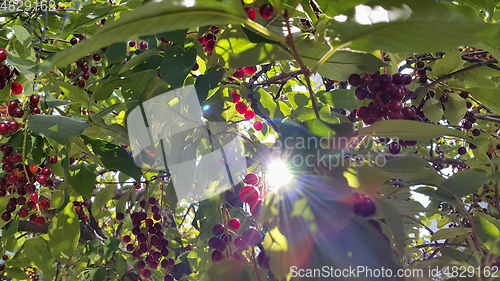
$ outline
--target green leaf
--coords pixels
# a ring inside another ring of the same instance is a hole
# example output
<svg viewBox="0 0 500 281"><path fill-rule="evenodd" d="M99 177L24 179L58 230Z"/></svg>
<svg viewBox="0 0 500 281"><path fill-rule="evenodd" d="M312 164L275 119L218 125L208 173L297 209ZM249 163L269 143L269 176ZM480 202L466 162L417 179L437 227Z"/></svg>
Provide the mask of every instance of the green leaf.
<svg viewBox="0 0 500 281"><path fill-rule="evenodd" d="M89 102L89 96L87 92L80 88L72 85L68 82L56 81L57 86L61 89L65 95L66 98L75 103L81 103L83 107L87 107Z"/></svg>
<svg viewBox="0 0 500 281"><path fill-rule="evenodd" d="M144 61L152 56L158 56L159 50L157 49L150 49L137 55L133 57L125 64L123 65L118 73L119 74L120 74L134 67L140 63L143 63Z"/></svg>
<svg viewBox="0 0 500 281"><path fill-rule="evenodd" d="M85 197L90 198L94 189L96 177L94 170L89 169L89 165L82 165L77 166L72 166L73 171L70 171L70 177L69 182L72 188L81 195Z"/></svg>
<svg viewBox="0 0 500 281"><path fill-rule="evenodd" d="M12 27L14 30L14 32L18 41L21 42L24 47L27 47L31 43L30 36L29 32L23 27L19 25L15 25Z"/></svg>
<svg viewBox="0 0 500 281"><path fill-rule="evenodd" d="M335 45L347 45L352 49L367 51L383 50L389 52L399 53L404 52L420 53L437 52L463 46L472 45L483 40L496 37L499 30L498 26L488 24L478 17L473 9L465 6L448 3L437 3L433 1L403 1L382 0L366 4L373 7L379 4L389 12L389 22L380 22L373 24L364 24L356 22L355 18L351 17L344 22L331 21L330 29L327 33L330 38L339 38ZM425 34L425 36L415 36L415 34Z"/></svg>
<svg viewBox="0 0 500 281"><path fill-rule="evenodd" d="M469 233L472 232L472 228L458 227L454 227L452 228L448 228L439 230L432 235L431 240L434 241L438 240L455 238L455 236L460 235L464 235Z"/></svg>
<svg viewBox="0 0 500 281"><path fill-rule="evenodd" d="M217 196L211 197L200 202L200 207L207 220L209 220L216 216L219 212L220 213L222 201L222 197L223 196L219 195Z"/></svg>
<svg viewBox="0 0 500 281"><path fill-rule="evenodd" d="M467 110L466 101L457 94L452 93L448 95L448 101L442 104L445 106L444 117L448 120L448 124L458 126L461 121L464 117Z"/></svg>
<svg viewBox="0 0 500 281"><path fill-rule="evenodd" d="M105 255L107 259L111 259L115 253L119 248L121 241L121 239L120 238L112 237L108 239L104 242L103 250L104 248L104 255Z"/></svg>
<svg viewBox="0 0 500 281"><path fill-rule="evenodd" d="M472 139L468 137L458 130L454 130L441 125L436 125L417 121L405 120L389 120L387 121L377 122L370 126L363 128L358 131L359 136L368 135L389 138L398 138L402 140L427 140L443 136L455 136L466 140L470 142L475 143Z"/></svg>
<svg viewBox="0 0 500 281"><path fill-rule="evenodd" d="M466 169L468 170L463 170L454 174L449 178L443 182L441 186L449 191L459 198L466 196L475 192L487 181L488 175L484 171L477 169Z"/></svg>
<svg viewBox="0 0 500 281"><path fill-rule="evenodd" d="M186 7L182 2L174 1L150 2L135 9L133 13L122 14L119 19L113 22L109 22L95 33L91 38L82 42L55 55L51 61L54 64L60 67L68 65L77 59L111 44L119 42L123 42L138 35L144 36L157 34L163 32L183 29L184 30L206 25L225 25L231 23L240 23L245 22L253 26L257 25L248 19L240 3L236 1L229 1L220 3L215 0L207 0L205 1L196 1L194 5L190 7Z"/></svg>
<svg viewBox="0 0 500 281"><path fill-rule="evenodd" d="M456 50L454 50L446 53L443 57L443 58L436 61L432 68L432 74L438 77L441 77L459 69L464 63L463 59L462 61L461 53Z"/></svg>
<svg viewBox="0 0 500 281"><path fill-rule="evenodd" d="M423 183L434 185L437 185L442 183L444 179L434 169L429 169L429 162L417 156L411 155L405 155L407 156L388 160L385 164L380 167L377 167L377 169L383 172L390 174L394 178L400 179L404 181Z"/></svg>
<svg viewBox="0 0 500 281"><path fill-rule="evenodd" d="M159 34L156 34L156 37L160 40L162 38L173 43L178 43L181 45L185 45L182 43L184 43L188 30L186 29L182 30L178 30L166 32L163 32ZM202 34L204 33L200 33L198 34Z"/></svg>
<svg viewBox="0 0 500 281"><path fill-rule="evenodd" d="M478 236L488 249L496 253L499 249L498 243L498 238L500 234L499 227L494 224L498 224L498 221L491 217L490 216L479 213L479 216L473 216L472 219L474 223L474 226Z"/></svg>
<svg viewBox="0 0 500 281"><path fill-rule="evenodd" d="M246 34L242 31L241 27L237 26L232 29L225 31L221 37L217 41L214 51L218 56L213 56L209 63L216 60L219 56L224 60L226 68L238 68L246 66L250 66L272 62L279 60L292 59L293 57L290 53L278 44L256 43L250 41Z"/></svg>
<svg viewBox="0 0 500 281"><path fill-rule="evenodd" d="M119 62L126 56L127 48L127 44L124 42L120 42L112 44L111 45L107 47L106 54L107 60L111 63Z"/></svg>
<svg viewBox="0 0 500 281"><path fill-rule="evenodd" d="M320 101L329 105L334 108L341 108L350 110L359 108L355 100L354 96L353 89L349 90L345 89L340 89L327 92L322 96L320 97Z"/></svg>
<svg viewBox="0 0 500 281"><path fill-rule="evenodd" d="M425 103L423 107L423 111L425 116L426 117L434 123L437 123L442 119L443 115L443 109L441 104L438 100L433 98L429 98Z"/></svg>
<svg viewBox="0 0 500 281"><path fill-rule="evenodd" d="M29 279L26 273L22 270L18 268L12 267L7 267L5 270L5 271L9 277L14 278L18 280L27 280Z"/></svg>
<svg viewBox="0 0 500 281"><path fill-rule="evenodd" d="M183 85L185 79L191 71L196 61L197 53L196 47L185 49L179 45L173 47L166 50L164 56L163 60L160 66L160 75L163 80L174 88L178 88Z"/></svg>
<svg viewBox="0 0 500 281"><path fill-rule="evenodd" d="M116 271L119 277L122 277L127 271L127 262L123 256L124 255L119 254L115 256L114 261L114 268Z"/></svg>
<svg viewBox="0 0 500 281"><path fill-rule="evenodd" d="M109 125L105 124L103 120L93 120L95 121L90 128L87 128L82 134L90 137L99 138L107 140L114 140L120 144L129 145L128 133L126 128L119 124L113 124Z"/></svg>
<svg viewBox="0 0 500 281"><path fill-rule="evenodd" d="M70 117L50 115L34 115L29 118L28 123L28 128L36 134L42 134L49 138L53 139L59 143L64 145L70 139L81 134L84 130L91 125L85 120L80 118L74 117Z"/></svg>
<svg viewBox="0 0 500 281"><path fill-rule="evenodd" d="M362 73L367 72L372 73L378 70L385 65L382 61L373 55L364 53L344 50L336 52L317 69L318 73L327 78L339 81L346 81L351 74L356 73ZM296 43L297 49L305 65L311 68L315 66L318 62L331 48L327 45L308 40L301 40Z"/></svg>
<svg viewBox="0 0 500 281"><path fill-rule="evenodd" d="M13 220L11 223L11 224L7 230L2 234L2 237L7 237L15 234L18 230L18 228L19 220Z"/></svg>
<svg viewBox="0 0 500 281"><path fill-rule="evenodd" d="M338 15L346 14L346 12L360 4L364 4L370 0L360 0L340 1L320 0L316 0L316 1L319 5L320 9L327 15L333 18L334 17Z"/></svg>
<svg viewBox="0 0 500 281"><path fill-rule="evenodd" d="M500 114L500 89L494 88L481 88L476 87L472 88L469 88L468 90L470 94L482 104L493 111L494 113L499 114Z"/></svg>
<svg viewBox="0 0 500 281"><path fill-rule="evenodd" d="M107 275L107 272L106 267L99 267L91 270L89 274L90 279L88 280L99 281L104 281Z"/></svg>
<svg viewBox="0 0 500 281"><path fill-rule="evenodd" d="M195 83L195 87L198 98L201 104L208 96L209 90L216 88L221 80L225 72L224 68L217 66L212 67L203 75L198 76Z"/></svg>
<svg viewBox="0 0 500 281"><path fill-rule="evenodd" d="M121 147L107 142L96 139L91 138L84 136L82 136L86 144L90 144L92 147L92 151L100 157L102 162L107 169L115 169L126 174L131 177L133 177L136 181L140 181L141 175L141 170L135 163L132 157L128 155L127 151Z"/></svg>
<svg viewBox="0 0 500 281"><path fill-rule="evenodd" d="M59 261L66 262L70 259L77 246L80 235L80 226L78 217L73 208L73 204L68 204L63 211L57 214L52 220L48 229L49 247L53 257Z"/></svg>
<svg viewBox="0 0 500 281"><path fill-rule="evenodd" d="M111 76L105 80L101 80L95 89L93 94L92 97L95 101L105 100L109 98L117 87L123 86L125 84L131 82L130 80L126 79L121 79L121 77L117 76Z"/></svg>
<svg viewBox="0 0 500 281"><path fill-rule="evenodd" d="M44 277L49 280L53 280L56 272L54 258L53 258L49 249L49 244L44 238L40 237L35 237L26 241L24 245L23 251L26 257L32 260L37 268L40 269Z"/></svg>
<svg viewBox="0 0 500 281"><path fill-rule="evenodd" d="M110 185L108 185L104 188L102 188L96 195L93 203L91 208L93 216L97 219L98 217L99 219L99 214L104 206L114 197L116 192L117 186L114 184Z"/></svg>

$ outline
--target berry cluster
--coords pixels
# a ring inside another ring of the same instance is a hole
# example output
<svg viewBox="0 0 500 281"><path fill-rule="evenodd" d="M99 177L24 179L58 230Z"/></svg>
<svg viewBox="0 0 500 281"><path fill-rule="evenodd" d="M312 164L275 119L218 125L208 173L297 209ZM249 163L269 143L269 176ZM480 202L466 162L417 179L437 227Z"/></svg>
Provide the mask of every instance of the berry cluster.
<svg viewBox="0 0 500 281"><path fill-rule="evenodd" d="M357 74L350 75L348 79L349 84L353 87L357 87L355 91L355 97L360 100L368 99L372 99L368 106L363 106L356 111L357 117L363 120L366 125L370 125L383 119L403 119L414 120L415 114L415 110L411 107L404 107L401 101L409 91L406 86L412 82L412 78L410 75L397 73L393 75L383 74L381 76L378 71L372 75L365 73L363 78Z"/></svg>
<svg viewBox="0 0 500 281"><path fill-rule="evenodd" d="M40 277L38 273L37 272L36 268L32 267L26 267L24 270L24 271L30 280L36 281L40 280Z"/></svg>
<svg viewBox="0 0 500 281"><path fill-rule="evenodd" d="M256 66L247 66L243 68L238 68L232 75L234 78L241 79L245 77L245 73L249 75L253 75L256 72L257 68Z"/></svg>
<svg viewBox="0 0 500 281"><path fill-rule="evenodd" d="M426 83L428 79L427 75L427 71L432 71L432 68L428 66L426 67L425 68L425 63L421 61L417 61L415 65L416 67L416 76L419 77L419 81L422 83ZM443 94L442 98L444 96ZM443 102L442 99L441 101Z"/></svg>
<svg viewBox="0 0 500 281"><path fill-rule="evenodd" d="M216 34L218 34L220 30L217 26L212 26L207 32L207 34L198 38L198 40L205 48L205 52L207 52L209 57L211 57L211 55L214 49L216 42Z"/></svg>
<svg viewBox="0 0 500 281"><path fill-rule="evenodd" d="M87 200L81 201L74 200L76 201L73 201L74 209L77 214L79 218L79 220L85 221L88 220L88 215L86 215L84 209L88 207L90 204L91 203Z"/></svg>
<svg viewBox="0 0 500 281"><path fill-rule="evenodd" d="M73 72L71 71L70 70L67 74L68 78L75 77L79 75L81 75L82 80L81 78L78 82L74 82L73 85L81 88L85 88L86 86L86 80L90 79L91 76L90 73L96 75L98 71L98 69L96 65L91 66L90 63L90 58L92 58L95 63L99 62L101 60L101 56L100 55L96 53L97 54L89 55L87 60L88 61L86 61L82 59L76 61L76 67Z"/></svg>
<svg viewBox="0 0 500 281"><path fill-rule="evenodd" d="M139 44L138 46L136 41L129 41L128 46L131 48L135 48L137 45L139 49L147 49L148 47L147 43L143 41L139 43Z"/></svg>
<svg viewBox="0 0 500 281"><path fill-rule="evenodd" d="M15 68L12 72L9 66L4 63L6 63L7 55L7 51L4 49L0 49L0 90L4 89L7 84L9 83L13 75L19 75L19 73ZM23 87L20 83L14 82L11 85L11 92L16 95L20 95L23 91Z"/></svg>
<svg viewBox="0 0 500 281"><path fill-rule="evenodd" d="M249 121L255 118L255 114L253 111L248 109L247 105L241 100L241 95L236 92L238 91L233 91L232 94L232 101L235 105L235 108L238 113L243 114L245 119ZM259 121L255 121L257 122L254 122L253 126L256 131L261 131L263 128L263 123Z"/></svg>
<svg viewBox="0 0 500 281"><path fill-rule="evenodd" d="M259 11L260 16L264 19L266 20L272 17L273 13L273 6L268 3L267 3L260 6ZM250 20L254 21L256 17L256 12L254 8L250 7L245 7L244 9L247 15ZM258 7L256 4L255 7Z"/></svg>
<svg viewBox="0 0 500 281"><path fill-rule="evenodd" d="M242 236L237 236L233 241L232 236L223 224L216 224L212 230L214 236L209 239L208 244L209 248L214 249L211 256L213 263L218 262L231 256L235 259L241 261L247 261L244 252L250 248L257 246L261 243L262 237L261 232L255 228L251 227L243 232ZM258 258L258 262L260 267L265 270L269 270L269 262L270 258L266 256L264 251L262 248ZM234 230L238 230L240 227L240 223L238 219L231 219L228 223L229 229ZM233 250L231 242L234 244L234 252Z"/></svg>
<svg viewBox="0 0 500 281"><path fill-rule="evenodd" d="M162 225L157 221L161 221L160 209L155 198L150 196L147 203L151 206L151 212L148 212L148 207L145 200L140 201L141 211L136 211L131 214L131 219L134 227L132 231L133 238L129 235L123 236L122 240L126 247L127 251L132 252L132 257L138 259L137 267L141 271L141 275L145 278L151 278L151 269L155 269L159 266L167 270L164 280L174 280L173 276L168 273L168 268L171 268L175 263L175 259L168 258L169 252L168 246L169 242L164 236ZM123 220L125 215L122 213L117 213L116 220ZM152 214L152 218L148 218L148 214Z"/></svg>
<svg viewBox="0 0 500 281"><path fill-rule="evenodd" d="M46 167L41 169L36 165L27 166L20 163L22 156L18 153L13 153L13 147L9 144L5 144L0 147L0 151L5 154L2 159L2 169L6 174L0 181L0 198L9 194L10 198L5 211L1 216L2 220L9 221L12 217L11 213L15 212L18 205L20 207L16 214L21 218L25 218L29 216L30 221L41 226L45 225L45 218L42 216L38 216L36 211L30 215L31 210L35 210L37 206L36 202L40 199L36 191L35 180L42 186L46 186L50 187L54 185L54 180L50 177L52 173L51 169ZM50 202L47 200L43 200L37 205L42 210L50 209ZM57 155L55 159L57 163ZM53 161L54 157L50 159Z"/></svg>

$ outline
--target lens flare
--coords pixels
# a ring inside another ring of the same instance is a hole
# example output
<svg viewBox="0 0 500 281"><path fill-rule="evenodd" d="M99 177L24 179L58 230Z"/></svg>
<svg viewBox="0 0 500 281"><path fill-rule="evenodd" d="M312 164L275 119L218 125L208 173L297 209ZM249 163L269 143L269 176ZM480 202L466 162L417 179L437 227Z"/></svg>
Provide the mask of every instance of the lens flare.
<svg viewBox="0 0 500 281"><path fill-rule="evenodd" d="M273 189L277 189L283 186L284 185L293 178L293 176L288 170L284 162L278 161L274 161L268 165L268 171L267 178L269 186Z"/></svg>

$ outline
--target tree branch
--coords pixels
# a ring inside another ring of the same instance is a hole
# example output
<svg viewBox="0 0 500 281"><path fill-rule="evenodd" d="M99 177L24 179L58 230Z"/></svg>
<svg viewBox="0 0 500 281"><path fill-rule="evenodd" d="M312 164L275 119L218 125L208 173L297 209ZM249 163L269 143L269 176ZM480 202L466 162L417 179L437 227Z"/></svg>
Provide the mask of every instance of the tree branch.
<svg viewBox="0 0 500 281"><path fill-rule="evenodd" d="M416 156L421 158L429 162L436 163L446 164L451 165L466 165L464 160L447 158L433 157L428 156L416 155ZM407 155L403 154L399 154L395 155L388 153L380 153L378 154L387 158L385 159L391 159L404 157Z"/></svg>
<svg viewBox="0 0 500 281"><path fill-rule="evenodd" d="M407 101L411 98L416 97L420 94L427 91L428 90L438 84L447 80L451 78L459 75L471 70L484 66L497 62L499 62L495 59L493 59L489 60L483 61L465 68L458 70L449 74L435 80L431 83L424 86L418 90L414 92L407 95L403 100L403 101Z"/></svg>

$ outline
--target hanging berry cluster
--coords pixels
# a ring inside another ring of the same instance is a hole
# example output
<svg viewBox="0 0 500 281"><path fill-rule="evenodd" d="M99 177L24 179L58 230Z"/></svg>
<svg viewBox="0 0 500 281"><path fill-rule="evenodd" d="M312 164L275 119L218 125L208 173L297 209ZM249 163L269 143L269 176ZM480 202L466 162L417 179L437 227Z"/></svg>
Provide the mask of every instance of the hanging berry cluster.
<svg viewBox="0 0 500 281"><path fill-rule="evenodd" d="M170 242L164 237L163 228L160 222L161 218L160 211L157 201L154 197L149 197L147 204L144 199L140 202L141 210L133 212L130 216L134 227L132 231L133 239L131 235L127 235L123 236L122 241L126 246L126 250L132 253L132 257L139 260L137 266L144 278L151 278L151 269L157 269L159 265L166 270L165 276L164 280L174 280L172 275L168 274L169 270L175 263L175 259L168 258L169 252L168 246ZM120 221L126 216L122 213L117 213L116 219ZM147 205L151 205L151 212L148 212Z"/></svg>
<svg viewBox="0 0 500 281"><path fill-rule="evenodd" d="M249 121L250 121L255 118L255 114L252 110L248 109L248 106L242 101L241 96L237 91L233 91L232 94L232 101L235 105L235 108L238 113L243 114L245 119ZM259 121L253 122L253 126L256 131L261 131L263 128L263 123Z"/></svg>
<svg viewBox="0 0 500 281"><path fill-rule="evenodd" d="M21 154L14 152L13 146L7 143L0 146L0 150L4 155L2 159L2 170L7 173L0 181L0 197L10 196L6 209L1 216L3 221L8 221L12 219L12 215L17 209L17 215L21 218L25 218L29 216L30 221L41 226L45 225L45 218L38 215L40 211L36 210L39 197L35 183L36 181L41 186L51 187L54 186L54 179L51 177L52 173L51 169L47 167L41 168L35 164L28 166L21 163L22 158ZM46 210L50 208L50 202L47 200L43 200L38 203L39 210ZM57 156L53 156L49 162L52 163L57 162Z"/></svg>

